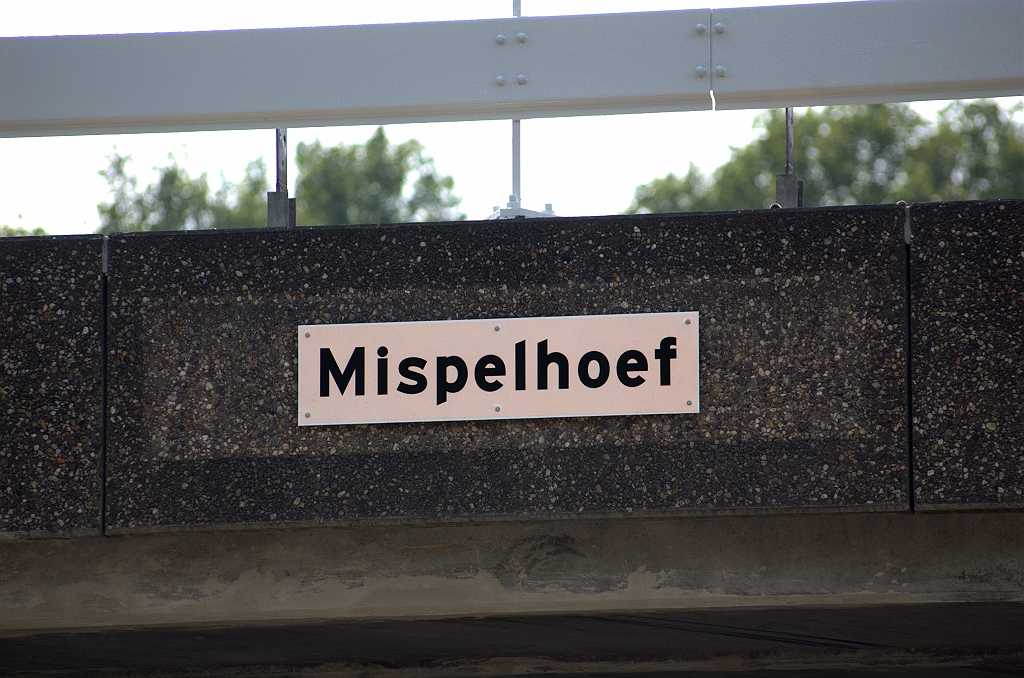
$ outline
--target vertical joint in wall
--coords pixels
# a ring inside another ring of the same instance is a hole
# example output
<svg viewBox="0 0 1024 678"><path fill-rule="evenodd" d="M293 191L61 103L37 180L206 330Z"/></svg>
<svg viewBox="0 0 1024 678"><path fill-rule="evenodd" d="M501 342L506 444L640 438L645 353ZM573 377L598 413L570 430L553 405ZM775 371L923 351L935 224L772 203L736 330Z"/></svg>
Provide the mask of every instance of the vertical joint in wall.
<svg viewBox="0 0 1024 678"><path fill-rule="evenodd" d="M905 405L906 411L906 446L908 498L910 512L915 512L915 467L913 441L914 430L912 348L913 341L911 275L911 244L912 240L911 219L911 210L906 202L900 200L897 204L903 208L904 216L903 230L904 242L903 253L904 293L904 340L906 399Z"/></svg>
<svg viewBox="0 0 1024 678"><path fill-rule="evenodd" d="M104 234L102 244L100 287L101 319L100 346L101 417L100 422L99 479L99 529L102 536L107 536L106 529L106 509L107 459L108 399L108 317L109 313L108 288L109 236Z"/></svg>

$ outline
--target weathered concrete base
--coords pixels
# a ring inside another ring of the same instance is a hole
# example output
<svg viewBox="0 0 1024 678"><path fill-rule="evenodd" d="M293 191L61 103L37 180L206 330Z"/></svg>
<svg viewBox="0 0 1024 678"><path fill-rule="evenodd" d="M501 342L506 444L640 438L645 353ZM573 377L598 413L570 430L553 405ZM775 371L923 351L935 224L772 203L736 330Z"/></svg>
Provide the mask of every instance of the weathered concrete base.
<svg viewBox="0 0 1024 678"><path fill-rule="evenodd" d="M10 636L49 631L392 618L436 618L483 615L605 613L747 607L812 607L970 601L1024 601L1024 512L951 514L852 514L466 523L431 526L387 526L145 535L0 543L0 634Z"/></svg>

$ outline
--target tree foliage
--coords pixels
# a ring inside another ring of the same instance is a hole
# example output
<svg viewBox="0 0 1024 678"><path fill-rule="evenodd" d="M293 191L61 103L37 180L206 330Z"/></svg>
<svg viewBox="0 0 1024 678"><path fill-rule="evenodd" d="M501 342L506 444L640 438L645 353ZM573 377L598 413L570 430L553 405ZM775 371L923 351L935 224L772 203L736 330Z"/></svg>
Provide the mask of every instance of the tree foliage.
<svg viewBox="0 0 1024 678"><path fill-rule="evenodd" d="M262 158L249 162L246 168L244 179L237 185L224 181L210 202L210 209L213 227L224 229L263 227L267 225L267 199L266 194L269 189L269 183L266 166Z"/></svg>
<svg viewBox="0 0 1024 678"><path fill-rule="evenodd" d="M414 139L396 146L389 143L380 126L366 144L326 148L318 141L311 144L299 143L296 154L299 177L296 185L297 219L299 225L389 223L450 220L466 218L455 210L461 200L453 195L454 180L450 177L438 174L430 157L424 155L422 145Z"/></svg>
<svg viewBox="0 0 1024 678"><path fill-rule="evenodd" d="M1012 113L989 101L954 102L941 111L937 122L931 124L905 104L844 106L809 109L794 120L794 165L804 184L805 206L863 204L1024 197L1024 125L1013 122ZM746 147L732 149L731 159L708 176L691 164L685 176L670 174L638 187L628 213L748 209L769 207L775 200L775 174L783 171L785 163L785 120L783 111L771 110L757 120L762 135Z"/></svg>
<svg viewBox="0 0 1024 678"><path fill-rule="evenodd" d="M5 225L0 226L0 237L34 236L44 236L48 234L41 226L31 230L25 227L18 226L14 227L5 224Z"/></svg>
<svg viewBox="0 0 1024 678"><path fill-rule="evenodd" d="M209 187L205 173L199 179L192 179L186 170L180 167L173 155L169 155L170 165L159 170L159 180L139 192L137 178L128 172L130 157L115 153L109 157L108 167L99 173L107 180L113 198L98 206L101 223L99 233L119 232L156 231L211 228L212 218L209 202Z"/></svg>
<svg viewBox="0 0 1024 678"><path fill-rule="evenodd" d="M325 147L319 142L298 145L296 158L299 171L297 182L297 220L300 225L380 223L445 220L466 218L456 210L460 200L453 193L454 179L439 174L419 142L411 140L396 146L388 141L382 127L364 144ZM159 169L158 181L140 190L135 176L129 170L130 157L115 153L109 157L108 167L100 172L109 185L111 197L99 206L102 232L248 228L267 226L266 194L269 189L266 164L260 159L250 162L240 184L225 183L212 195L206 174L193 179L172 155L168 166Z"/></svg>

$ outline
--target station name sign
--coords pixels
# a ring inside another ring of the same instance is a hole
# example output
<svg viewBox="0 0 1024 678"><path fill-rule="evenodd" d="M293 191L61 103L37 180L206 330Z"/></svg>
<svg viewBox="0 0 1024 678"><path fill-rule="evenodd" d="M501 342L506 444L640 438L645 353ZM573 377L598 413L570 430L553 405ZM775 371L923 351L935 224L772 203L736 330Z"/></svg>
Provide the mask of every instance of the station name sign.
<svg viewBox="0 0 1024 678"><path fill-rule="evenodd" d="M698 312L301 326L298 330L298 422L302 426L401 422L690 413L699 413Z"/></svg>

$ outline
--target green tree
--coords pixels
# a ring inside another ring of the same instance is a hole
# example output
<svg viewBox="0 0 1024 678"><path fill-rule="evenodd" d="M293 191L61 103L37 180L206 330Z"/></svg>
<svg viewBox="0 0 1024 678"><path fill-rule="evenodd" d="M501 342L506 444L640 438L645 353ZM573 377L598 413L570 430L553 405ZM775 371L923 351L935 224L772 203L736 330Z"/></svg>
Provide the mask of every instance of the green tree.
<svg viewBox="0 0 1024 678"><path fill-rule="evenodd" d="M12 227L5 224L5 225L0 226L0 237L35 236L44 236L49 234L41 227L30 230L22 226Z"/></svg>
<svg viewBox="0 0 1024 678"><path fill-rule="evenodd" d="M296 185L297 221L300 225L388 223L464 219L465 215L457 212L457 206L462 201L453 194L454 179L437 173L431 158L423 154L423 146L414 139L395 146L389 143L380 126L365 144L347 146L343 144L328 148L317 141L311 144L300 143L295 151L299 175Z"/></svg>
<svg viewBox="0 0 1024 678"><path fill-rule="evenodd" d="M265 227L267 223L267 199L266 194L269 189L266 166L262 158L250 162L247 166L245 176L238 186L224 180L221 187L209 202L213 228L223 229Z"/></svg>
<svg viewBox="0 0 1024 678"><path fill-rule="evenodd" d="M913 200L967 200L1014 197L1024 197L1024 125L1013 123L1011 113L1024 108L1024 103L1007 112L991 102L979 101L970 103L954 102L940 113L937 129L920 147L912 151L915 162L909 168L908 186L914 189Z"/></svg>
<svg viewBox="0 0 1024 678"><path fill-rule="evenodd" d="M387 223L465 219L456 209L461 200L453 194L454 180L449 176L439 174L419 142L412 140L396 146L389 143L382 127L364 144L326 148L319 142L298 145L297 220L301 225L328 224ZM195 179L170 156L171 164L159 170L159 181L139 191L137 178L129 171L130 157L115 153L108 158L108 167L99 173L107 180L111 198L98 206L101 219L101 232L264 227L267 222L266 194L270 187L263 158L249 162L244 179L238 185L226 181L212 196L205 174Z"/></svg>
<svg viewBox="0 0 1024 678"><path fill-rule="evenodd" d="M808 110L794 121L794 165L804 184L806 206L891 203L901 199L911 202L1024 196L1024 126L1013 122L1011 113L986 100L968 103L956 102L943 109L936 124L930 124L905 104L826 107ZM733 148L731 159L708 176L692 165L683 177L671 174L638 187L627 213L748 209L768 207L774 202L775 174L783 171L785 160L785 123L783 111L769 110L756 123L763 131L757 140L742 148Z"/></svg>
<svg viewBox="0 0 1024 678"><path fill-rule="evenodd" d="M199 179L192 179L186 170L180 167L173 155L169 155L170 165L159 170L159 180L139 193L137 189L137 178L127 172L131 156L122 156L116 153L108 157L108 167L100 173L107 181L114 198L98 206L101 223L99 233L196 229L211 228L211 222L208 201L209 188L205 173Z"/></svg>

